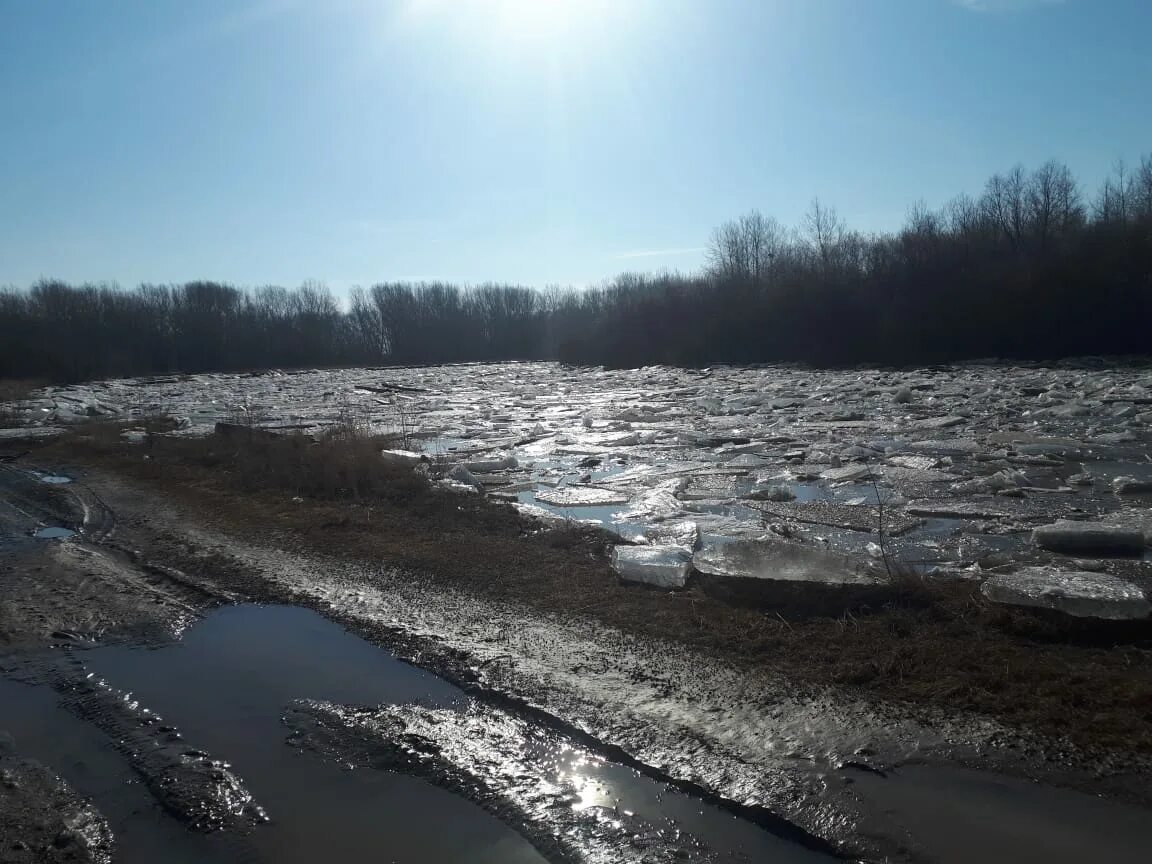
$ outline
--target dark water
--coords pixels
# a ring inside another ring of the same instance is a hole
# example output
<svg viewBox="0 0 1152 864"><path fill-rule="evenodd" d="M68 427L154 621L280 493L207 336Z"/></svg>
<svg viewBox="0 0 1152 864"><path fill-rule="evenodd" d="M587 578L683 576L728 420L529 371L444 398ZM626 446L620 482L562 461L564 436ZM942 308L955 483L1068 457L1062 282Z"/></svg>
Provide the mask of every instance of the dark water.
<svg viewBox="0 0 1152 864"><path fill-rule="evenodd" d="M220 609L188 632L182 641L159 649L106 648L85 652L84 661L94 671L179 726L188 742L230 762L272 820L270 825L256 829L248 840L259 861L289 862L377 860L391 862L539 862L543 860L521 837L471 803L417 779L379 771L353 771L287 748L281 717L285 706L301 697L362 704L409 702L446 706L464 698L460 691L438 678L403 663L308 610L290 607L237 606Z"/></svg>
<svg viewBox="0 0 1152 864"><path fill-rule="evenodd" d="M359 705L417 703L437 707L463 707L468 697L449 683L404 663L310 611L293 607L243 605L219 609L187 632L182 641L159 648L97 648L77 654L90 670L180 728L186 742L230 763L272 820L241 839L194 835L154 806L148 793L98 731L57 707L53 691L0 681L0 728L11 732L20 751L53 767L108 816L117 838L118 863L201 860L279 862L352 861L525 864L544 860L520 835L472 803L418 779L383 771L347 768L286 746L283 708L300 697ZM721 860L735 862L827 860L812 852L623 766L596 760L581 766L583 806L619 806L655 823L673 824L702 840Z"/></svg>

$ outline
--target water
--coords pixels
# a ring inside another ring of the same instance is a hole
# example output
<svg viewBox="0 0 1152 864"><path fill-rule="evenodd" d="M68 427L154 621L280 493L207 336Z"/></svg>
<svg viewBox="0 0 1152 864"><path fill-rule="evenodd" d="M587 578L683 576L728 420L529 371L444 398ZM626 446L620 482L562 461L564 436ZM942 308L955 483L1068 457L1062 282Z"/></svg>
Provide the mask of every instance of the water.
<svg viewBox="0 0 1152 864"><path fill-rule="evenodd" d="M53 485L64 485L73 482L72 478L60 475L44 474L38 475L38 480L43 483Z"/></svg>
<svg viewBox="0 0 1152 864"><path fill-rule="evenodd" d="M960 769L911 765L883 777L853 770L854 788L868 806L894 816L911 835L914 849L927 859L940 864L966 864L977 861L1023 864L1081 864L1090 860L1115 864L1142 864L1149 860L1152 847L1152 824L1147 811L1081 793L1046 787L1026 781Z"/></svg>
<svg viewBox="0 0 1152 864"><path fill-rule="evenodd" d="M106 647L76 652L87 668L179 727L186 743L228 761L272 820L242 838L194 835L156 808L147 792L98 731L58 708L53 691L0 681L0 728L12 732L20 751L55 768L108 817L117 838L117 863L202 860L291 862L374 860L409 862L536 864L545 860L524 838L472 803L421 780L381 770L353 769L286 746L282 714L294 700L305 698L355 705L408 704L462 711L468 696L442 679L404 663L310 611L293 607L243 605L219 609L187 632L182 641L154 649ZM572 808L619 807L655 824L685 830L704 842L717 856L707 859L732 862L828 860L820 855L625 767L596 758L552 735L552 756L534 759L548 782L564 774L579 788L580 800Z"/></svg>
<svg viewBox="0 0 1152 864"><path fill-rule="evenodd" d="M39 529L32 535L38 539L66 539L75 536L76 532L68 528L52 526Z"/></svg>

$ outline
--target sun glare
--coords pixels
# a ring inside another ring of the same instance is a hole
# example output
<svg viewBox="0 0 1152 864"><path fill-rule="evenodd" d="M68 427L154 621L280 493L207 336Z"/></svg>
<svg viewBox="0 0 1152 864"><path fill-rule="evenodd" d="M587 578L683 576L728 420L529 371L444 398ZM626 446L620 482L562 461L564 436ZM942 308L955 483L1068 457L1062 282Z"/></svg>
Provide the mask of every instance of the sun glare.
<svg viewBox="0 0 1152 864"><path fill-rule="evenodd" d="M573 0L494 0L495 14L500 30L512 38L527 39L551 39L571 32L573 21L580 13L579 4Z"/></svg>
<svg viewBox="0 0 1152 864"><path fill-rule="evenodd" d="M418 20L435 20L450 27L465 39L519 50L591 47L593 37L621 24L624 10L630 5L619 0L493 0L408 0L408 17Z"/></svg>

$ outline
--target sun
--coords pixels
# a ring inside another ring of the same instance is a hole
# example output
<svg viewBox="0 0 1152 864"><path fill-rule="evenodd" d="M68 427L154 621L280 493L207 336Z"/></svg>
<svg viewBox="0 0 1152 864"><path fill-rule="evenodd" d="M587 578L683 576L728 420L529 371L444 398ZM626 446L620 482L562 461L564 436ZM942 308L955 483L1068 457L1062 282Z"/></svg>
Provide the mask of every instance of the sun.
<svg viewBox="0 0 1152 864"><path fill-rule="evenodd" d="M495 22L499 28L508 38L529 40L551 40L571 33L580 22L580 4L574 0L492 0Z"/></svg>

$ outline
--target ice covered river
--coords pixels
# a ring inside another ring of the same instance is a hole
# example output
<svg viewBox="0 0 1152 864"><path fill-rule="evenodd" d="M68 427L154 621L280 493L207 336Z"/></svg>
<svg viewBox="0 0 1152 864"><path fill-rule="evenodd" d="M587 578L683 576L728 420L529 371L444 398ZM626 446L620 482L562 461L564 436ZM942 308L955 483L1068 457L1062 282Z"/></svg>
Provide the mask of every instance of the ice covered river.
<svg viewBox="0 0 1152 864"><path fill-rule="evenodd" d="M350 418L401 437L395 448L420 453L442 482L459 490L480 489L542 519L590 520L674 556L763 537L841 554L858 563L889 557L941 578L1000 579L1000 598L1033 594L1027 579L1087 579L1089 595L1124 593L1112 580L1146 587L1152 491L1152 368L1089 360L1048 366L979 364L894 371L877 369L822 371L787 367L647 368L616 370L530 363L221 374L105 381L51 389L24 407L24 417L41 428L68 424L94 416L127 419L165 413L182 419L180 434L208 434L217 422L254 421L271 429L317 431Z"/></svg>

